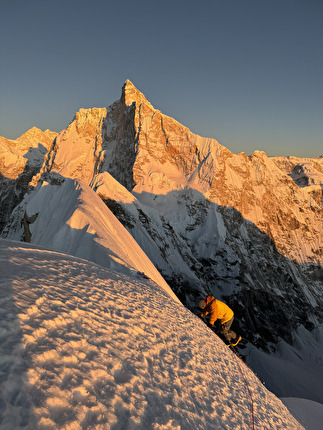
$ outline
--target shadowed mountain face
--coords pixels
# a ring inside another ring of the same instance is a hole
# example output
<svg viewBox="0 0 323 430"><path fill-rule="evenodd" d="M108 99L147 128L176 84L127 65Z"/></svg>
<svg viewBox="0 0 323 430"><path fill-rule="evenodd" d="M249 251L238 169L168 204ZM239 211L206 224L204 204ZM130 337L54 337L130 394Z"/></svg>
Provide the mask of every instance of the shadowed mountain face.
<svg viewBox="0 0 323 430"><path fill-rule="evenodd" d="M107 108L81 109L67 128L56 137L46 155L42 166L29 184L35 194L44 180L54 183L58 174L63 177L82 180L95 191L132 235L184 303L193 310L198 298L208 292L226 299L234 309L245 337L256 345L268 351L281 338L291 342L293 331L299 324L311 329L322 321L322 185L323 179L322 159L306 159L302 168L302 159L284 158L270 158L258 151L248 158L244 153L234 154L213 139L198 136L182 125L154 108L131 82L126 81L120 99ZM18 208L6 216L7 225L1 235L10 238L22 237L21 219L27 204L24 199ZM29 218L36 214L28 213Z"/></svg>
<svg viewBox="0 0 323 430"><path fill-rule="evenodd" d="M34 127L16 140L12 140L0 137L0 205L1 209L0 214L0 232L3 230L13 209L20 203L29 188L29 183L33 176L38 173L42 165L45 156L51 144L57 133L51 132L47 130L44 132Z"/></svg>

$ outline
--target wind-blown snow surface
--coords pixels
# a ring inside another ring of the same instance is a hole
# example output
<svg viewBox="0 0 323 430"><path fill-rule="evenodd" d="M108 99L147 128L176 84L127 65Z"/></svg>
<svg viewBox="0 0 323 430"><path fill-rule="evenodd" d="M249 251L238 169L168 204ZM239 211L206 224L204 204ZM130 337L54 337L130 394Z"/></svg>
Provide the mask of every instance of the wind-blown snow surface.
<svg viewBox="0 0 323 430"><path fill-rule="evenodd" d="M0 324L0 429L90 429L252 429L251 399L253 399L255 429L302 429L279 399L266 389L247 366L228 349L203 323L152 281L130 277L81 259L57 252L37 248L30 244L0 240Z"/></svg>
<svg viewBox="0 0 323 430"><path fill-rule="evenodd" d="M56 175L52 178L53 184L44 181L35 191L26 196L26 202L22 209L19 205L15 211L23 210L28 219L34 219L28 226L32 242L41 246L86 259L119 272L130 274L138 271L143 273L159 285L176 300L179 301L171 289L155 267L133 238L106 206L95 192L80 180L73 180ZM20 240L22 227L20 222L15 239Z"/></svg>

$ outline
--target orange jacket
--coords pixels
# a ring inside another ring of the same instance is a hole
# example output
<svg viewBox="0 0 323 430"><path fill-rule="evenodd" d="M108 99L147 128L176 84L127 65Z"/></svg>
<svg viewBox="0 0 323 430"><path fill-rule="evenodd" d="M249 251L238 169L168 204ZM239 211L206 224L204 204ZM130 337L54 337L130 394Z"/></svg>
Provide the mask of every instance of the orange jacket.
<svg viewBox="0 0 323 430"><path fill-rule="evenodd" d="M206 303L207 303L206 307L203 311L202 310L201 317L205 317L206 315L210 314L209 324L213 325L217 319L219 319L221 324L223 324L233 318L234 314L232 310L224 303L219 300L215 299L214 296L210 295L206 297Z"/></svg>

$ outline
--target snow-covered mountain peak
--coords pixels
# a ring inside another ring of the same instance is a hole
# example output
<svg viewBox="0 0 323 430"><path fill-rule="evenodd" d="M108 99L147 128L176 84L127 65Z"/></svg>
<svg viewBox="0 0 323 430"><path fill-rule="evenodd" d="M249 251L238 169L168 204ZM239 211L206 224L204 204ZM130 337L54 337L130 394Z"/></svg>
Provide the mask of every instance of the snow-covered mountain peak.
<svg viewBox="0 0 323 430"><path fill-rule="evenodd" d="M155 109L131 82L126 81L121 98L106 108L80 109L71 124L55 138L41 168L26 161L27 152L30 161L38 149L32 146L20 159L14 142L0 138L0 165L4 178L2 182L0 224L3 238L23 239L21 223L30 224L31 242L52 248L59 242L63 251L90 259L95 255L98 264L145 272L132 252L117 241L111 249L110 242L116 231L115 221L104 222L101 209L107 206L124 226L185 305L193 310L198 296L211 292L226 301L235 311L244 338L267 353L274 350L279 339L292 344L294 330L301 325L310 331L322 321L322 177L322 159L297 160L285 157L277 160L258 150L248 158L244 153L234 154L214 139L198 136L183 125ZM92 204L85 204L88 194L96 196ZM21 164L19 172L12 170L17 158ZM58 234L49 235L53 225ZM33 172L34 178L28 187L28 179Z"/></svg>
<svg viewBox="0 0 323 430"><path fill-rule="evenodd" d="M127 106L131 106L134 102L139 106L144 104L145 105L151 109L154 110L153 106L150 103L146 98L143 93L138 90L132 82L128 79L125 83L122 89L122 94L121 99L123 103Z"/></svg>
<svg viewBox="0 0 323 430"><path fill-rule="evenodd" d="M21 151L17 150L15 143L15 141L0 137L0 174L9 179L13 180L17 179L20 174L24 171L27 161L20 153Z"/></svg>
<svg viewBox="0 0 323 430"><path fill-rule="evenodd" d="M297 182L295 170L287 172L284 162L270 158L263 151L256 151L248 158L244 153L234 154L214 139L199 136L191 132L188 128L153 108L146 98L128 79L123 87L120 100L106 108L80 109L71 124L56 137L55 143L45 160L41 172L31 182L32 187L36 185L42 173L54 171L66 177L81 179L92 186L97 174L108 172L118 182L129 191L135 192L137 197L144 193L151 195L165 195L188 187L193 188L203 194L208 201L224 207L232 207L274 241L278 251L288 258L303 263L322 264L322 259L318 238L321 230L319 211L321 206L322 188L319 183L323 175L318 159L315 163L315 174L309 174L314 165L310 159L305 173L315 182L311 189L302 190ZM290 160L288 164L296 167L295 162ZM307 232L310 223L312 233Z"/></svg>
<svg viewBox="0 0 323 430"><path fill-rule="evenodd" d="M87 109L81 108L75 115L74 120L69 127L74 126L79 134L92 135L94 130L96 130L102 119L106 117L107 113L107 108L91 108Z"/></svg>
<svg viewBox="0 0 323 430"><path fill-rule="evenodd" d="M42 175L47 172L52 171L56 172L65 177L81 179L85 181L89 184L93 178L101 151L102 135L102 125L107 115L107 108L95 108L85 109L81 108L75 115L73 120L66 129L60 132L55 140L55 145L52 146L45 159L41 170L32 180L30 186L36 186Z"/></svg>
<svg viewBox="0 0 323 430"><path fill-rule="evenodd" d="M47 130L43 131L37 127L33 127L16 139L17 142L19 142L19 147L23 150L27 150L31 147L34 148L41 144L48 150L52 142L58 133Z"/></svg>
<svg viewBox="0 0 323 430"><path fill-rule="evenodd" d="M15 140L0 137L0 173L4 176L10 179L15 179L24 172L30 173L35 169L39 169L46 153L49 149L57 133L49 130L43 131L36 127L33 127Z"/></svg>

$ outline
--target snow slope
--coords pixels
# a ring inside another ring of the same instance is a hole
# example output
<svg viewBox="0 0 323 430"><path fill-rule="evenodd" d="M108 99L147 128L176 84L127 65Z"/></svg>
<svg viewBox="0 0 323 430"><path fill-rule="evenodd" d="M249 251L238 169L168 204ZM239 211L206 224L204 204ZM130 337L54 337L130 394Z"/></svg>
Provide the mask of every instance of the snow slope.
<svg viewBox="0 0 323 430"><path fill-rule="evenodd" d="M322 391L319 382L322 375L322 363L318 349L323 343L318 331L322 322L322 172L322 159L269 158L259 150L249 158L242 154L235 155L212 139L196 136L185 127L155 109L128 80L120 100L107 108L81 109L67 129L58 134L33 128L14 142L0 137L0 229L2 236L19 241L23 236L22 222L33 243L82 258L127 275L140 277L142 272L164 289L167 294L172 294L161 273L188 308L194 309L198 295L210 292L229 302L234 311L244 338L274 357L249 349L248 362L270 389L278 396L294 396L321 401ZM97 196L102 199L131 234L135 240L126 232Z"/></svg>
<svg viewBox="0 0 323 430"><path fill-rule="evenodd" d="M15 209L25 211L24 219L28 221L28 228L31 235L31 242L58 251L62 251L75 256L80 257L120 272L129 274L141 272L165 289L168 294L172 296L174 300L179 301L176 296L161 275L129 233L106 206L97 194L82 181L64 178L59 175L52 174L47 176L48 182L44 181L32 193L27 195L21 205ZM18 224L15 239L20 240L22 227Z"/></svg>
<svg viewBox="0 0 323 430"><path fill-rule="evenodd" d="M309 400L305 399L291 398L282 398L283 403L284 403L292 414L304 425L306 429L311 430L322 430L323 416L323 405L319 403Z"/></svg>
<svg viewBox="0 0 323 430"><path fill-rule="evenodd" d="M294 346L285 343L284 347L285 349L284 353L279 356L278 350L273 355L269 355L253 347L250 347L251 351L249 353L248 362L256 373L261 376L262 380L270 390L280 397L300 397L321 403L323 408L323 401L322 378L323 373L322 358L322 349L323 345L322 341L307 350L313 355L312 360L302 357L301 352ZM311 340L314 341L314 336L311 336ZM310 332L307 337L310 338Z"/></svg>
<svg viewBox="0 0 323 430"><path fill-rule="evenodd" d="M0 429L128 429L223 429L252 429L251 400L253 404L255 428L273 430L302 429L280 400L265 388L249 368L226 347L201 321L152 281L130 277L81 259L64 254L13 241L0 240L0 384Z"/></svg>

